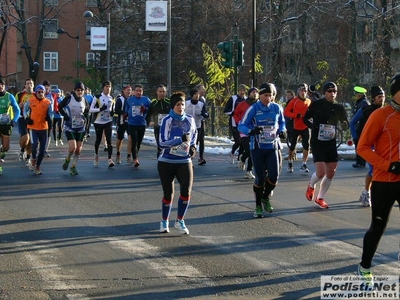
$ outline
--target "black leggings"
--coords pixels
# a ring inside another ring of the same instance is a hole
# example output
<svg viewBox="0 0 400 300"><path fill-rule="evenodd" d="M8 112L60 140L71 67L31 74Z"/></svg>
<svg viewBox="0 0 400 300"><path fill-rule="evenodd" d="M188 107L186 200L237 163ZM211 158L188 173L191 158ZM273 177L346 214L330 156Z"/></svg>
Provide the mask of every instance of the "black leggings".
<svg viewBox="0 0 400 300"><path fill-rule="evenodd" d="M361 265L364 268L370 268L373 257L376 251L381 238L386 229L390 213L395 201L397 201L400 205L400 182L379 182L373 181L371 188L372 219L370 227L364 236L363 245L363 249Z"/></svg>
<svg viewBox="0 0 400 300"><path fill-rule="evenodd" d="M201 128L197 128L198 133L197 138L196 144L200 145L199 146L199 155L200 159L203 159L203 157L205 146L204 141L205 135L204 126L199 127Z"/></svg>
<svg viewBox="0 0 400 300"><path fill-rule="evenodd" d="M55 118L54 117L52 126L53 136L54 140L59 140L61 139L62 129L62 124L63 118ZM56 131L57 127L57 124L58 126L58 135ZM56 137L56 133L57 135Z"/></svg>
<svg viewBox="0 0 400 300"><path fill-rule="evenodd" d="M132 145L132 159L137 159L138 154L145 134L145 126L139 125L128 125L128 133L131 137Z"/></svg>
<svg viewBox="0 0 400 300"><path fill-rule="evenodd" d="M193 182L193 177L194 175L193 170L193 166L191 162L179 163L169 163L158 161L158 171L163 191L163 198L167 200L172 200L174 195L174 182L175 176L180 185L180 195L184 197L189 197L191 193Z"/></svg>
<svg viewBox="0 0 400 300"><path fill-rule="evenodd" d="M112 122L109 122L105 124L98 124L96 123L94 124L96 136L95 145L95 154L98 155L98 152L100 144L102 139L103 133L104 132L107 144L108 154L108 159L111 159L112 155L112 151L113 151L111 142L112 128Z"/></svg>

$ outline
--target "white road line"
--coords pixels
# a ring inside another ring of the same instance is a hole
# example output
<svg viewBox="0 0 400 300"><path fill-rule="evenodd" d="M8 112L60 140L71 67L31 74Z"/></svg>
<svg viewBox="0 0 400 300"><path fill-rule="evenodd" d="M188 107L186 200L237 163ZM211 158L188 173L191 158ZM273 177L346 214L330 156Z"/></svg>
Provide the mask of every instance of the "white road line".
<svg viewBox="0 0 400 300"><path fill-rule="evenodd" d="M134 239L107 239L110 244L128 253L134 257L140 258L138 262L142 263L151 269L161 273L168 277L181 277L190 278L191 282L195 281L199 284L208 285L213 285L212 280L204 275L198 270L189 264L185 264L177 258L168 253L160 251L158 247L147 244L144 240L132 238Z"/></svg>

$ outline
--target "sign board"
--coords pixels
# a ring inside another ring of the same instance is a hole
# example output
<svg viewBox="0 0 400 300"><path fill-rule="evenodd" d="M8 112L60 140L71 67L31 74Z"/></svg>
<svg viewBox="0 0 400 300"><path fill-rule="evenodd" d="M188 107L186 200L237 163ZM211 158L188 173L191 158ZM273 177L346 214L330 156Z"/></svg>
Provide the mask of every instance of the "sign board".
<svg viewBox="0 0 400 300"><path fill-rule="evenodd" d="M146 1L146 31L167 31L167 1Z"/></svg>
<svg viewBox="0 0 400 300"><path fill-rule="evenodd" d="M107 27L91 27L91 32L90 49L93 50L107 50Z"/></svg>

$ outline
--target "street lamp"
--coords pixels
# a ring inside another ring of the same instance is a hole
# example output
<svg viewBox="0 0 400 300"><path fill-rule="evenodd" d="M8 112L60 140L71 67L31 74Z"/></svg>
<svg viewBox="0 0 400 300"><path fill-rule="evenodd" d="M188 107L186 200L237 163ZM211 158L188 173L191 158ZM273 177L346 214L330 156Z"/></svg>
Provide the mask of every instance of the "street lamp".
<svg viewBox="0 0 400 300"><path fill-rule="evenodd" d="M107 26L107 80L110 80L110 13L107 13L107 22L106 20ZM101 23L104 23L104 21L102 21L90 11L86 11L84 14L84 17L87 18L93 18L93 17Z"/></svg>
<svg viewBox="0 0 400 300"><path fill-rule="evenodd" d="M76 39L77 41L77 58L76 56L77 61L76 64L77 78L79 81L80 73L79 69L80 53L80 44L79 42L80 38L79 34L79 30L77 30L77 34L75 37L70 35L69 33L62 28L58 28L57 31L58 34L67 34L67 36L73 39Z"/></svg>

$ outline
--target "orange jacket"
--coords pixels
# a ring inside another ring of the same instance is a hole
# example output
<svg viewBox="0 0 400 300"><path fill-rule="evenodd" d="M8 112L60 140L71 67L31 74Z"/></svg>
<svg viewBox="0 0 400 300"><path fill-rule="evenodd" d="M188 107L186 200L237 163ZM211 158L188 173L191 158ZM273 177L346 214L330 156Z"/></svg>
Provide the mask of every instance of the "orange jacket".
<svg viewBox="0 0 400 300"><path fill-rule="evenodd" d="M303 121L304 116L308 108L311 103L311 100L307 98L304 101L297 97L295 97L295 98L291 100L287 106L285 108L284 112L284 116L291 118L294 120L294 126L293 126L295 130L304 130L308 128ZM299 118L298 115L302 115Z"/></svg>
<svg viewBox="0 0 400 300"><path fill-rule="evenodd" d="M52 109L51 108L51 101L46 98L39 100L35 97L33 97L26 102L24 111L29 113L29 118L33 120L33 125L27 125L28 129L40 130L44 130L48 129L48 120L51 116ZM28 116L26 113L25 116Z"/></svg>
<svg viewBox="0 0 400 300"><path fill-rule="evenodd" d="M400 160L400 154L399 150L400 140L400 133L399 129L400 119L400 112L396 111L389 105L376 110L371 114L364 127L357 147L357 153L361 156L368 162L372 164L374 168L372 181L389 182L396 182L400 181L400 175L396 175L388 172L389 167L391 162L398 161Z"/></svg>

